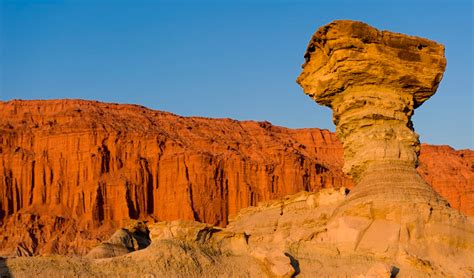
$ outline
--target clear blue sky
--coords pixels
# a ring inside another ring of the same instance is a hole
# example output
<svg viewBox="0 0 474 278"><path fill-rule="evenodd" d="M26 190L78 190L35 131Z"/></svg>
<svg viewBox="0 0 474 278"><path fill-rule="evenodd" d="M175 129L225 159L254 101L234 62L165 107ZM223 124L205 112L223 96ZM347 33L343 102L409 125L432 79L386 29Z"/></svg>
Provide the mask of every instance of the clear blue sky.
<svg viewBox="0 0 474 278"><path fill-rule="evenodd" d="M228 117L237 119L267 120L277 125L292 127L316 127L334 130L329 109L317 105L303 93L295 81L300 72L304 51L311 36L318 27L336 19L361 20L379 28L433 39L445 45L448 64L446 72L437 94L416 111L414 118L415 128L424 143L448 144L458 149L467 148L474 149L473 121L473 9L471 0L420 1L224 1L45 1L1 0L0 100L78 98L123 103L134 103L187 116Z"/></svg>

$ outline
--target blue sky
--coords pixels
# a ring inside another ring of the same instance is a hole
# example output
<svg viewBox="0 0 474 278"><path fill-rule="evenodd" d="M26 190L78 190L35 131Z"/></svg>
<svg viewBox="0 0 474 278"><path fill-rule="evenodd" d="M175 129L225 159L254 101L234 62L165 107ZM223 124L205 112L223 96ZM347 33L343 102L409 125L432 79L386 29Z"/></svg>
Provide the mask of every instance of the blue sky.
<svg viewBox="0 0 474 278"><path fill-rule="evenodd" d="M316 127L334 130L330 109L317 105L303 93L295 81L300 72L306 45L317 28L336 19L360 20L379 28L433 39L445 45L448 64L446 72L437 94L416 111L413 120L422 142L434 144L448 144L458 149L467 148L474 149L473 74L473 9L471 0L421 1L202 1L45 1L1 0L0 50L0 100L78 98L123 103L133 103L186 116L227 117L243 120L267 120L277 125L292 127Z"/></svg>

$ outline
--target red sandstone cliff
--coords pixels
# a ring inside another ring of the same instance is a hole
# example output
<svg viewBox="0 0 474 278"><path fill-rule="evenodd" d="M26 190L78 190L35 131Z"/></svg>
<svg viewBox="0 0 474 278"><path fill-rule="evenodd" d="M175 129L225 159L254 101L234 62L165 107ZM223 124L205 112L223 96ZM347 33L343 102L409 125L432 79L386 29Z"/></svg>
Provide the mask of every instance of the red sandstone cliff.
<svg viewBox="0 0 474 278"><path fill-rule="evenodd" d="M228 216L236 214L240 208L303 190L317 190L323 187L351 186L351 181L342 174L342 149L334 134L326 130L312 129L295 130L274 126L267 122L240 122L228 119L187 118L134 105L121 105L78 100L56 100L52 101L22 101L0 102L0 253L7 254L15 250L20 253L83 253L118 226L125 225L129 219L144 218L159 220L193 219L221 226L226 224ZM474 215L474 152L470 150L456 151L451 148L423 145L419 171L426 180L455 207L468 214Z"/></svg>

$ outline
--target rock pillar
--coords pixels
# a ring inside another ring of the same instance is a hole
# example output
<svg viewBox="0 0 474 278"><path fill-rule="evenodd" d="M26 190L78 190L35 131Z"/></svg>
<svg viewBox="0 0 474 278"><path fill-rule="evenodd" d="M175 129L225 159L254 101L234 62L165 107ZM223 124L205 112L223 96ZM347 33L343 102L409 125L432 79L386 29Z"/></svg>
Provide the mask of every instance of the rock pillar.
<svg viewBox="0 0 474 278"><path fill-rule="evenodd" d="M455 265L472 265L474 234L472 220L454 210L417 174L416 167L418 162L419 142L411 121L414 110L435 93L446 66L443 46L432 41L376 29L364 23L352 21L335 21L319 29L310 41L303 70L297 81L316 102L332 109L337 135L343 144L345 165L343 170L354 179L356 185L343 202L339 204L328 220L323 231L316 236L315 242L331 248L337 247L337 253L355 258L363 254L372 254L392 262L400 272L400 276L414 276L409 269L434 264L425 262L436 262L444 265L435 273L440 273L446 269L453 269L453 273L459 271Z"/></svg>
<svg viewBox="0 0 474 278"><path fill-rule="evenodd" d="M313 36L307 48L303 70L297 81L306 93L319 104L330 107L333 111L333 120L336 126L336 132L344 147L344 172L354 179L356 186L349 196L349 201L360 198L385 201L393 199L412 202L418 200L423 202L432 200L441 201L437 194L420 177L415 170L418 162L419 144L418 136L414 131L411 118L415 109L434 94L443 75L446 64L444 53L444 46L426 39L385 31L381 31L361 22L343 20L333 22L320 28Z"/></svg>

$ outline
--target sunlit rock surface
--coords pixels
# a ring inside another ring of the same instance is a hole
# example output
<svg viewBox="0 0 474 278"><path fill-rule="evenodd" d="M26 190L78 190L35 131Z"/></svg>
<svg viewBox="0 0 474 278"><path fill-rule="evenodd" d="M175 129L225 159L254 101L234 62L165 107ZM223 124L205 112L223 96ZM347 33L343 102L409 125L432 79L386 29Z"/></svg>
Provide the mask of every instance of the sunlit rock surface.
<svg viewBox="0 0 474 278"><path fill-rule="evenodd" d="M322 147L332 135L317 137L319 130L290 130L261 123L185 118L129 106L132 111L122 118L117 113L107 121L102 108L89 121L79 115L80 123L97 123L86 146L97 148L97 153L84 152L85 157L93 153L99 160L92 159L93 176L92 193L86 194L91 206L84 206L85 221L93 229L137 217L150 217L148 223L119 230L83 257L47 256L26 258L32 253L26 244L16 248L17 257L0 260L0 272L19 276L146 276L217 277L221 276L272 277L472 277L474 273L474 219L452 208L437 191L460 207L471 208L469 199L452 198L449 187L466 190L464 185L444 183L446 173L457 173L451 181L468 184L472 181L472 151L455 151L446 147L425 146L427 158L417 171L419 143L410 120L413 110L434 93L443 73L445 64L442 46L428 40L380 31L360 22L336 21L319 29L310 43L303 72L298 80L308 94L318 102L334 109L337 133L344 145L345 172L355 179L353 190L343 187L347 181L340 169L328 165L341 166L342 161ZM30 218L39 234L44 230L34 212L45 212L44 207L51 207L61 228L66 226L69 218L60 214L62 205L53 207L48 200L47 180L54 181L57 176L44 171L37 175L36 157L29 176L34 188L26 195L29 214L23 213L17 206L24 203L22 198L12 197L12 177L3 179L6 219ZM155 222L162 210L168 208L169 218L194 219L209 223L182 220ZM168 149L176 150L167 159L173 160L166 172L161 172L161 160ZM120 121L130 128L112 136L110 132ZM98 117L106 136L96 141ZM280 198L274 196L292 191L311 190ZM182 168L177 150L186 153L191 149L194 155L183 156ZM358 66L365 66L364 78L358 78ZM255 206L242 209L244 200L250 205L272 198ZM155 160L141 156L151 149ZM80 225L73 221L73 231L83 232ZM440 155L450 162L449 166L436 160ZM124 168L131 172L123 171L119 178L111 173ZM228 168L228 165L251 165L247 168ZM41 242L32 234L32 247ZM33 157L38 153L48 162L45 152L35 151ZM11 234L6 232L2 242L8 242ZM334 151L342 152L334 138ZM23 135L16 135L16 142L23 142ZM354 66L344 64L355 57ZM342 51L331 52L331 44ZM236 183L231 185L229 175L234 176ZM59 166L60 173L71 169ZM439 185L434 190L427 182ZM241 194L242 188L248 188L247 194ZM130 123L135 117L144 120ZM178 195L186 202L175 201ZM335 53L343 55L334 61ZM20 157L29 157L25 150ZM228 223L225 228L214 226ZM141 170L126 165L138 165ZM161 182L162 174L169 178ZM135 178L138 183L126 182ZM169 121L158 121L163 116ZM73 140L73 146L82 144ZM27 140L34 150L35 144ZM117 109L126 107L110 105Z"/></svg>
<svg viewBox="0 0 474 278"><path fill-rule="evenodd" d="M321 243L328 243L344 253L355 250L361 253L374 253L399 261L406 256L412 256L428 262L429 266L440 265L442 269L460 273L467 276L472 275L474 248L474 228L472 219L453 209L448 202L423 180L416 170L418 164L419 142L411 121L414 110L435 93L445 69L444 46L426 39L378 30L364 23L346 20L333 22L320 28L312 38L305 56L306 60L301 74L297 80L307 94L319 104L329 106L332 110L337 135L344 147L344 172L353 177L355 185L348 197L336 209L327 224L327 230L321 236Z"/></svg>
<svg viewBox="0 0 474 278"><path fill-rule="evenodd" d="M132 105L123 105L77 100L51 100L47 101L22 101L0 102L0 251L2 255L21 254L85 254L102 240L106 239L118 228L128 225L129 219L168 220L184 219L201 221L214 225L225 226L228 216L234 216L241 208L303 190L316 191L328 187L351 187L353 181L342 173L342 148L336 136L326 130L312 129L290 129L274 126L266 122L242 122L226 119L188 118ZM468 214L474 214L474 152L470 150L456 151L447 146L422 145L419 170L423 178L453 206Z"/></svg>

